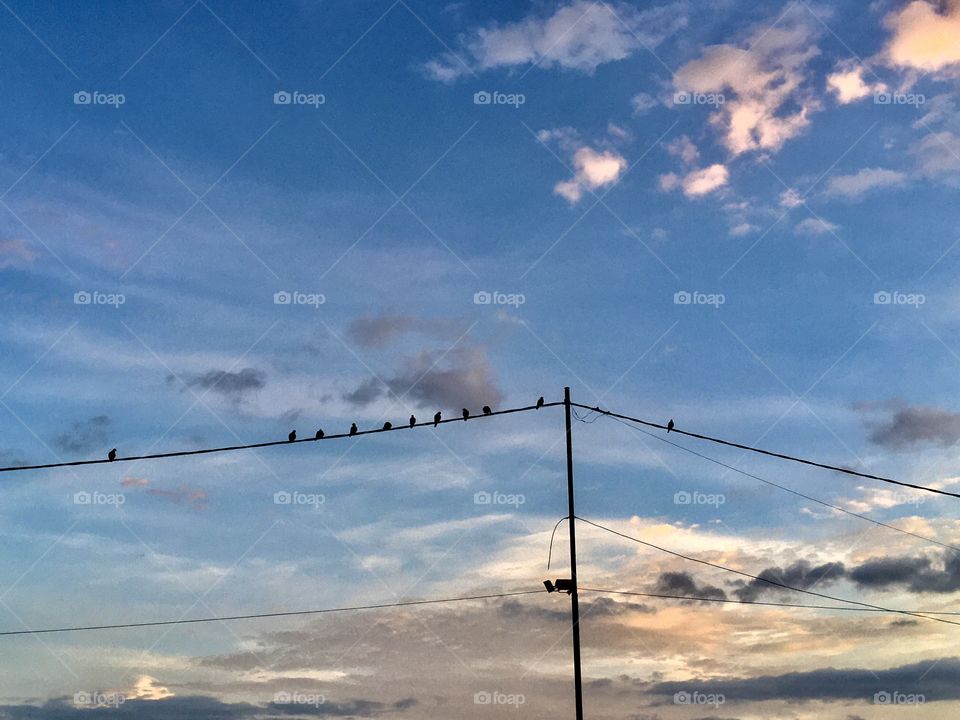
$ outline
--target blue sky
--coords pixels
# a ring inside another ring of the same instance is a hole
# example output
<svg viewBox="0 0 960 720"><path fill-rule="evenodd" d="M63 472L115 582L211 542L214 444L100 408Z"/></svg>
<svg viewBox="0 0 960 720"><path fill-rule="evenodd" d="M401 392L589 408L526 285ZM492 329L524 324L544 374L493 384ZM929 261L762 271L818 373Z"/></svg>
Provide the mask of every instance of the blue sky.
<svg viewBox="0 0 960 720"><path fill-rule="evenodd" d="M871 3L505 2L179 2L34 5L8 0L0 10L4 112L0 137L0 266L4 351L0 356L0 465L16 465L234 444L393 422L560 398L566 384L577 401L927 485L956 489L960 409L952 399L959 375L956 196L960 181L960 3L886 0ZM561 411L551 408L487 422L246 453L5 475L0 523L0 629L324 607L536 588L544 576L550 529L566 513ZM123 698L122 712L159 717L374 715L488 717L505 709L474 704L475 692L521 694L534 714L570 712L569 661L562 602L547 596L400 613L4 640L0 717L69 717L87 711L76 692ZM950 626L836 614L591 597L584 632L588 709L614 717L703 718L711 709L674 703L677 688L725 694L724 717L886 717L875 692L925 693L921 718L956 712ZM752 572L775 567L819 589L877 604L949 610L960 584L950 551L788 495L602 418L575 426L579 514L650 541ZM846 509L949 544L960 539L952 503L698 445L695 450ZM733 597L745 590L727 578L584 527L581 575L595 587L662 591L681 577ZM278 691L325 697L323 704L276 708ZM864 580L881 558L901 559L901 575ZM476 505L477 491L521 496L521 504ZM722 504L677 504L678 491L723 496ZM296 491L324 502L278 505L274 493ZM844 693L823 693L827 669ZM99 493L103 504L78 503L76 493ZM843 562L841 576L814 571ZM776 679L799 672L800 688Z"/></svg>

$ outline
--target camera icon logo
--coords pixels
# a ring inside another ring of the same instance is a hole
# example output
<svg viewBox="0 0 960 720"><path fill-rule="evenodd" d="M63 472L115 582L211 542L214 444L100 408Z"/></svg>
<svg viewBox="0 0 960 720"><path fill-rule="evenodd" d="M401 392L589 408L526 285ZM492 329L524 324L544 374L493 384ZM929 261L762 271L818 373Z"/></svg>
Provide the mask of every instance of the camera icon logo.
<svg viewBox="0 0 960 720"><path fill-rule="evenodd" d="M481 305L488 305L492 303L492 294L487 291L479 291L474 294L474 304Z"/></svg>
<svg viewBox="0 0 960 720"><path fill-rule="evenodd" d="M292 503L292 496L290 492L284 491L279 491L274 494L274 503L278 505L288 505Z"/></svg>
<svg viewBox="0 0 960 720"><path fill-rule="evenodd" d="M273 294L274 304L283 305L287 305L291 304L292 300L292 294L286 291L280 291Z"/></svg>
<svg viewBox="0 0 960 720"><path fill-rule="evenodd" d="M891 694L886 691L881 691L874 694L874 704L886 705L891 703Z"/></svg>
<svg viewBox="0 0 960 720"><path fill-rule="evenodd" d="M273 100L274 104L279 105L287 105L291 104L292 100L292 94L286 91L279 91L274 93Z"/></svg>
<svg viewBox="0 0 960 720"><path fill-rule="evenodd" d="M474 703L478 705L488 705L492 703L492 696L490 692L485 691L481 691L474 694Z"/></svg>
<svg viewBox="0 0 960 720"><path fill-rule="evenodd" d="M81 691L74 693L73 702L75 706L86 706L92 704L92 698L89 692L84 691Z"/></svg>
<svg viewBox="0 0 960 720"><path fill-rule="evenodd" d="M893 94L889 92L876 92L874 95L874 100L875 104L883 105L887 105L892 104Z"/></svg>
<svg viewBox="0 0 960 720"><path fill-rule="evenodd" d="M87 105L91 104L92 100L92 94L86 91L79 91L73 94L73 100L74 104L79 105Z"/></svg>
<svg viewBox="0 0 960 720"><path fill-rule="evenodd" d="M892 300L892 296L890 292L884 291L879 291L874 294L874 304L881 305L887 305L891 304Z"/></svg>
<svg viewBox="0 0 960 720"><path fill-rule="evenodd" d="M692 495L687 491L680 491L674 494L674 503L678 505L687 505L691 504L692 500Z"/></svg>
<svg viewBox="0 0 960 720"><path fill-rule="evenodd" d="M473 98L474 104L481 105L487 105L491 104L492 100L492 94L486 90L474 93Z"/></svg>
<svg viewBox="0 0 960 720"><path fill-rule="evenodd" d="M92 297L90 293L86 291L79 291L74 294L74 303L78 305L87 305L91 303Z"/></svg>
<svg viewBox="0 0 960 720"><path fill-rule="evenodd" d="M689 692L685 691L680 691L675 693L673 698L676 705L686 705L690 704L691 698Z"/></svg>
<svg viewBox="0 0 960 720"><path fill-rule="evenodd" d="M477 505L487 505L491 504L492 500L492 494L486 491L480 491L474 494L474 503Z"/></svg>
<svg viewBox="0 0 960 720"><path fill-rule="evenodd" d="M92 497L90 493L85 491L80 491L74 494L73 499L74 504L79 505L90 505L92 501Z"/></svg>
<svg viewBox="0 0 960 720"><path fill-rule="evenodd" d="M276 704L292 704L292 697L290 692L286 691L279 691L275 693L273 702Z"/></svg>
<svg viewBox="0 0 960 720"><path fill-rule="evenodd" d="M680 91L675 93L674 92L673 101L675 105L687 105L691 103L692 99L692 93L685 91Z"/></svg>
<svg viewBox="0 0 960 720"><path fill-rule="evenodd" d="M684 291L679 291L674 294L674 304L683 305L689 305L692 300L692 296L690 292Z"/></svg>

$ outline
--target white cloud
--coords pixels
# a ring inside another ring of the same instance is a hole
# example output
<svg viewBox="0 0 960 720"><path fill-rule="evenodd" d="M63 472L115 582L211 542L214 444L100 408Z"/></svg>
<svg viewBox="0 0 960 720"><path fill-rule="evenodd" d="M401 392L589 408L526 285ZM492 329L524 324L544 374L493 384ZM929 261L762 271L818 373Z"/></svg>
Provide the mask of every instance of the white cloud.
<svg viewBox="0 0 960 720"><path fill-rule="evenodd" d="M781 193L780 198L780 205L787 208L794 208L804 204L804 199L800 192L793 188L789 188Z"/></svg>
<svg viewBox="0 0 960 720"><path fill-rule="evenodd" d="M818 236L830 233L834 233L839 229L838 225L819 218L810 217L800 222L795 226L794 231L798 234L812 236Z"/></svg>
<svg viewBox="0 0 960 720"><path fill-rule="evenodd" d="M456 54L448 52L430 61L424 66L429 77L444 82L450 82L466 74L535 63L542 68L558 67L589 73L604 63L622 60L642 49L656 47L666 37L686 25L686 17L679 3L640 11L627 4L593 2L589 0L574 0L558 7L550 16L529 16L513 23L493 24L469 32L461 40Z"/></svg>
<svg viewBox="0 0 960 720"><path fill-rule="evenodd" d="M948 131L943 131L936 133L931 133L912 146L911 151L915 157L920 173L926 177L940 181L952 186L960 186L960 136Z"/></svg>
<svg viewBox="0 0 960 720"><path fill-rule="evenodd" d="M631 100L631 107L632 105L634 115L643 115L659 105L661 103L656 98L649 94L641 92L634 96Z"/></svg>
<svg viewBox="0 0 960 720"><path fill-rule="evenodd" d="M756 232L759 228L751 223L743 222L729 229L729 235L736 237L741 237Z"/></svg>
<svg viewBox="0 0 960 720"><path fill-rule="evenodd" d="M607 150L600 152L588 146L583 146L573 154L574 177L569 180L558 182L554 188L554 193L563 197L572 204L576 204L582 197L583 193L595 190L616 183L627 167L627 162L625 158L615 151Z"/></svg>
<svg viewBox="0 0 960 720"><path fill-rule="evenodd" d="M681 158L684 163L691 164L697 161L700 155L697 147L687 135L682 135L677 138L666 145L666 149L670 154Z"/></svg>
<svg viewBox="0 0 960 720"><path fill-rule="evenodd" d="M659 181L660 188L665 191L670 191L680 187L686 197L699 197L714 192L727 184L729 177L729 172L724 165L719 163L700 169L694 170L682 177L673 172L660 176Z"/></svg>
<svg viewBox="0 0 960 720"><path fill-rule="evenodd" d="M819 52L814 42L816 32L805 13L788 13L775 28L765 25L757 28L745 42L746 50L728 43L705 48L700 58L687 62L676 74L674 80L675 89L682 92L723 95L724 101L711 116L711 122L723 135L723 143L735 155L754 150L778 150L785 142L801 133L809 123L809 114L820 108L807 83L806 66Z"/></svg>
<svg viewBox="0 0 960 720"><path fill-rule="evenodd" d="M871 84L864 80L864 67L858 63L845 62L839 64L834 72L826 76L827 88L836 95L839 104L848 104L877 93L887 91L887 86L880 82Z"/></svg>
<svg viewBox="0 0 960 720"><path fill-rule="evenodd" d="M878 188L897 186L906 183L907 175L901 172L882 168L865 168L854 174L832 177L828 184L827 189L829 194L855 200L861 198L871 190Z"/></svg>
<svg viewBox="0 0 960 720"><path fill-rule="evenodd" d="M940 3L932 3L925 0L914 0L897 12L891 13L884 21L893 34L884 52L888 61L893 66L930 72L946 70L952 73L960 69L960 0L945 0Z"/></svg>

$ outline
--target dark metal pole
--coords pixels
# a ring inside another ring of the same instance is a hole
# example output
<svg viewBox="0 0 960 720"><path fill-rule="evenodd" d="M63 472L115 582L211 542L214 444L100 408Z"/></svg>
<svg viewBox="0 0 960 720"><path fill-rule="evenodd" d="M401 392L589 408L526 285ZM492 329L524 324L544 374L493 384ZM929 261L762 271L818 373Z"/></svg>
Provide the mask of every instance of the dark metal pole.
<svg viewBox="0 0 960 720"><path fill-rule="evenodd" d="M566 434L567 483L568 499L568 517L570 552L570 569L572 586L571 599L571 609L575 694L576 720L583 720L581 658L577 572L574 493L573 476L573 460L570 387L565 387L564 396Z"/></svg>

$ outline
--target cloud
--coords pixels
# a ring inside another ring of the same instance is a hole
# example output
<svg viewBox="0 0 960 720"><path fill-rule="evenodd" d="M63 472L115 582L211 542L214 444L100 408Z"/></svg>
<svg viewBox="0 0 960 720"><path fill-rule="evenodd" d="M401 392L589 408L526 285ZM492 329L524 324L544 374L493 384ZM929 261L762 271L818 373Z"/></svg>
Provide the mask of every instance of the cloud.
<svg viewBox="0 0 960 720"><path fill-rule="evenodd" d="M887 60L892 66L929 72L942 71L955 72L960 66L960 0L944 0L936 3L925 0L914 0L898 11L886 16L885 23L893 34L884 51Z"/></svg>
<svg viewBox="0 0 960 720"><path fill-rule="evenodd" d="M726 599L726 593L720 588L709 585L699 585L691 575L685 572L665 572L660 574L654 591L661 594L684 595L705 598Z"/></svg>
<svg viewBox="0 0 960 720"><path fill-rule="evenodd" d="M129 476L124 478L121 482L121 486L126 487L145 487L150 484L150 480L145 478L138 478Z"/></svg>
<svg viewBox="0 0 960 720"><path fill-rule="evenodd" d="M476 347L459 347L449 351L430 349L424 350L412 357L404 358L402 370L382 381L373 378L364 381L353 390L343 395L344 400L358 407L363 407L380 398L395 395L407 398L419 407L442 408L479 407L483 405L496 405L502 399L502 395L492 378L492 369L484 349Z"/></svg>
<svg viewBox="0 0 960 720"><path fill-rule="evenodd" d="M730 44L724 44L705 47L700 57L687 63L678 70L674 78L675 89L679 92L721 95L725 100L711 116L711 122L722 134L724 144L733 155L756 150L777 151L787 141L801 133L809 125L809 115L820 107L807 80L807 64L820 53L815 44L815 30L804 11L787 12L775 27L765 24L757 28L743 44L746 49Z"/></svg>
<svg viewBox="0 0 960 720"><path fill-rule="evenodd" d="M238 399L249 392L263 388L266 383L266 374L262 371L252 368L245 368L238 372L219 370L211 370L205 373L191 377L184 382L190 387L198 387L202 389L212 391L224 396ZM170 384L178 382L176 376L171 375L166 378Z"/></svg>
<svg viewBox="0 0 960 720"><path fill-rule="evenodd" d="M685 164L691 164L697 161L700 156L699 150L687 135L681 135L666 145L666 149L670 154L680 158Z"/></svg>
<svg viewBox="0 0 960 720"><path fill-rule="evenodd" d="M576 204L582 197L585 191L591 192L597 189L616 183L627 167L627 162L624 157L615 151L607 150L600 152L588 146L583 146L576 150L573 156L574 176L571 180L558 182L554 188L554 193L563 197L572 204Z"/></svg>
<svg viewBox="0 0 960 720"><path fill-rule="evenodd" d="M873 426L868 438L872 443L892 449L898 449L927 444L934 444L946 447L960 441L960 414L939 407L913 405L915 406L896 407L889 418L878 423L871 420L869 416L864 419ZM855 408L866 414L871 413L877 407L868 405L860 405Z"/></svg>
<svg viewBox="0 0 960 720"><path fill-rule="evenodd" d="M439 336L459 336L463 331L462 323L453 320L421 318L413 315L380 315L357 317L349 326L347 333L354 342L363 347L384 346L406 334L413 333L429 334Z"/></svg>
<svg viewBox="0 0 960 720"><path fill-rule="evenodd" d="M97 449L104 449L108 442L108 432L111 422L107 416L99 415L84 421L74 422L71 430L58 436L54 440L55 447L66 453L78 454L88 452Z"/></svg>
<svg viewBox="0 0 960 720"><path fill-rule="evenodd" d="M829 668L771 676L714 680L701 678L677 682L662 682L653 684L649 689L654 694L667 697L694 688L705 694L723 694L728 701L755 702L770 700L817 700L846 699L863 700L872 699L875 693L895 690L906 693L922 693L928 702L960 699L960 685L955 681L960 668L960 658L942 658L886 669L839 669Z"/></svg>
<svg viewBox="0 0 960 720"><path fill-rule="evenodd" d="M913 145L910 149L917 163L919 171L925 177L943 182L954 187L960 187L960 136L950 131L946 130L929 134Z"/></svg>
<svg viewBox="0 0 960 720"><path fill-rule="evenodd" d="M895 586L901 586L914 593L952 593L960 590L960 556L948 551L944 553L942 569L933 568L931 559L927 557L903 557L881 558L866 562L849 572L849 578L862 588L883 589Z"/></svg>
<svg viewBox="0 0 960 720"><path fill-rule="evenodd" d="M3 268L32 263L38 256L22 239L9 238L11 239L0 239L0 268Z"/></svg>
<svg viewBox="0 0 960 720"><path fill-rule="evenodd" d="M730 228L728 234L734 237L741 237L750 234L760 229L757 226L747 222L742 222Z"/></svg>
<svg viewBox="0 0 960 720"><path fill-rule="evenodd" d="M660 101L653 96L647 93L642 92L635 95L631 98L631 106L633 110L633 114L638 116L645 114L659 105Z"/></svg>
<svg viewBox="0 0 960 720"><path fill-rule="evenodd" d="M848 104L864 98L887 90L887 86L880 82L873 84L866 82L863 77L865 70L863 65L855 61L846 61L837 65L836 70L827 76L826 80L828 90L834 93L840 104Z"/></svg>
<svg viewBox="0 0 960 720"><path fill-rule="evenodd" d="M167 490L156 488L151 488L146 490L146 494L164 499L178 505L186 505L195 510L202 511L208 508L207 502L208 498L205 490L191 488L186 485L182 485L177 490Z"/></svg>
<svg viewBox="0 0 960 720"><path fill-rule="evenodd" d="M665 191L669 191L680 188L686 197L692 198L704 196L721 188L727 184L729 179L729 170L722 164L714 164L706 168L693 170L681 177L675 173L670 173L660 176L659 180L660 188Z"/></svg>
<svg viewBox="0 0 960 720"><path fill-rule="evenodd" d="M490 25L469 32L460 38L456 52L446 53L426 63L424 69L430 78L443 82L451 82L465 75L500 68L508 68L535 63L543 69L555 67L592 74L601 64L622 60L642 49L655 47L687 23L680 3L641 11L625 3L598 3L587 0L576 0L558 6L551 15L526 17L516 22Z"/></svg>
<svg viewBox="0 0 960 720"><path fill-rule="evenodd" d="M844 564L837 562L830 562L815 566L805 560L800 560L785 568L777 567L767 568L756 575L764 580L752 580L734 591L735 595L742 600L752 601L769 592L779 592L786 591L767 581L802 589L808 589L816 585L826 585L843 578L845 574Z"/></svg>
<svg viewBox="0 0 960 720"><path fill-rule="evenodd" d="M839 226L831 222L821 218L809 217L800 222L793 228L796 234L811 236L818 236L830 233L834 233L839 230Z"/></svg>
<svg viewBox="0 0 960 720"><path fill-rule="evenodd" d="M907 180L907 174L900 172L882 168L865 168L853 174L832 177L827 186L827 192L832 195L854 200L860 199L873 189L897 186L904 184Z"/></svg>

